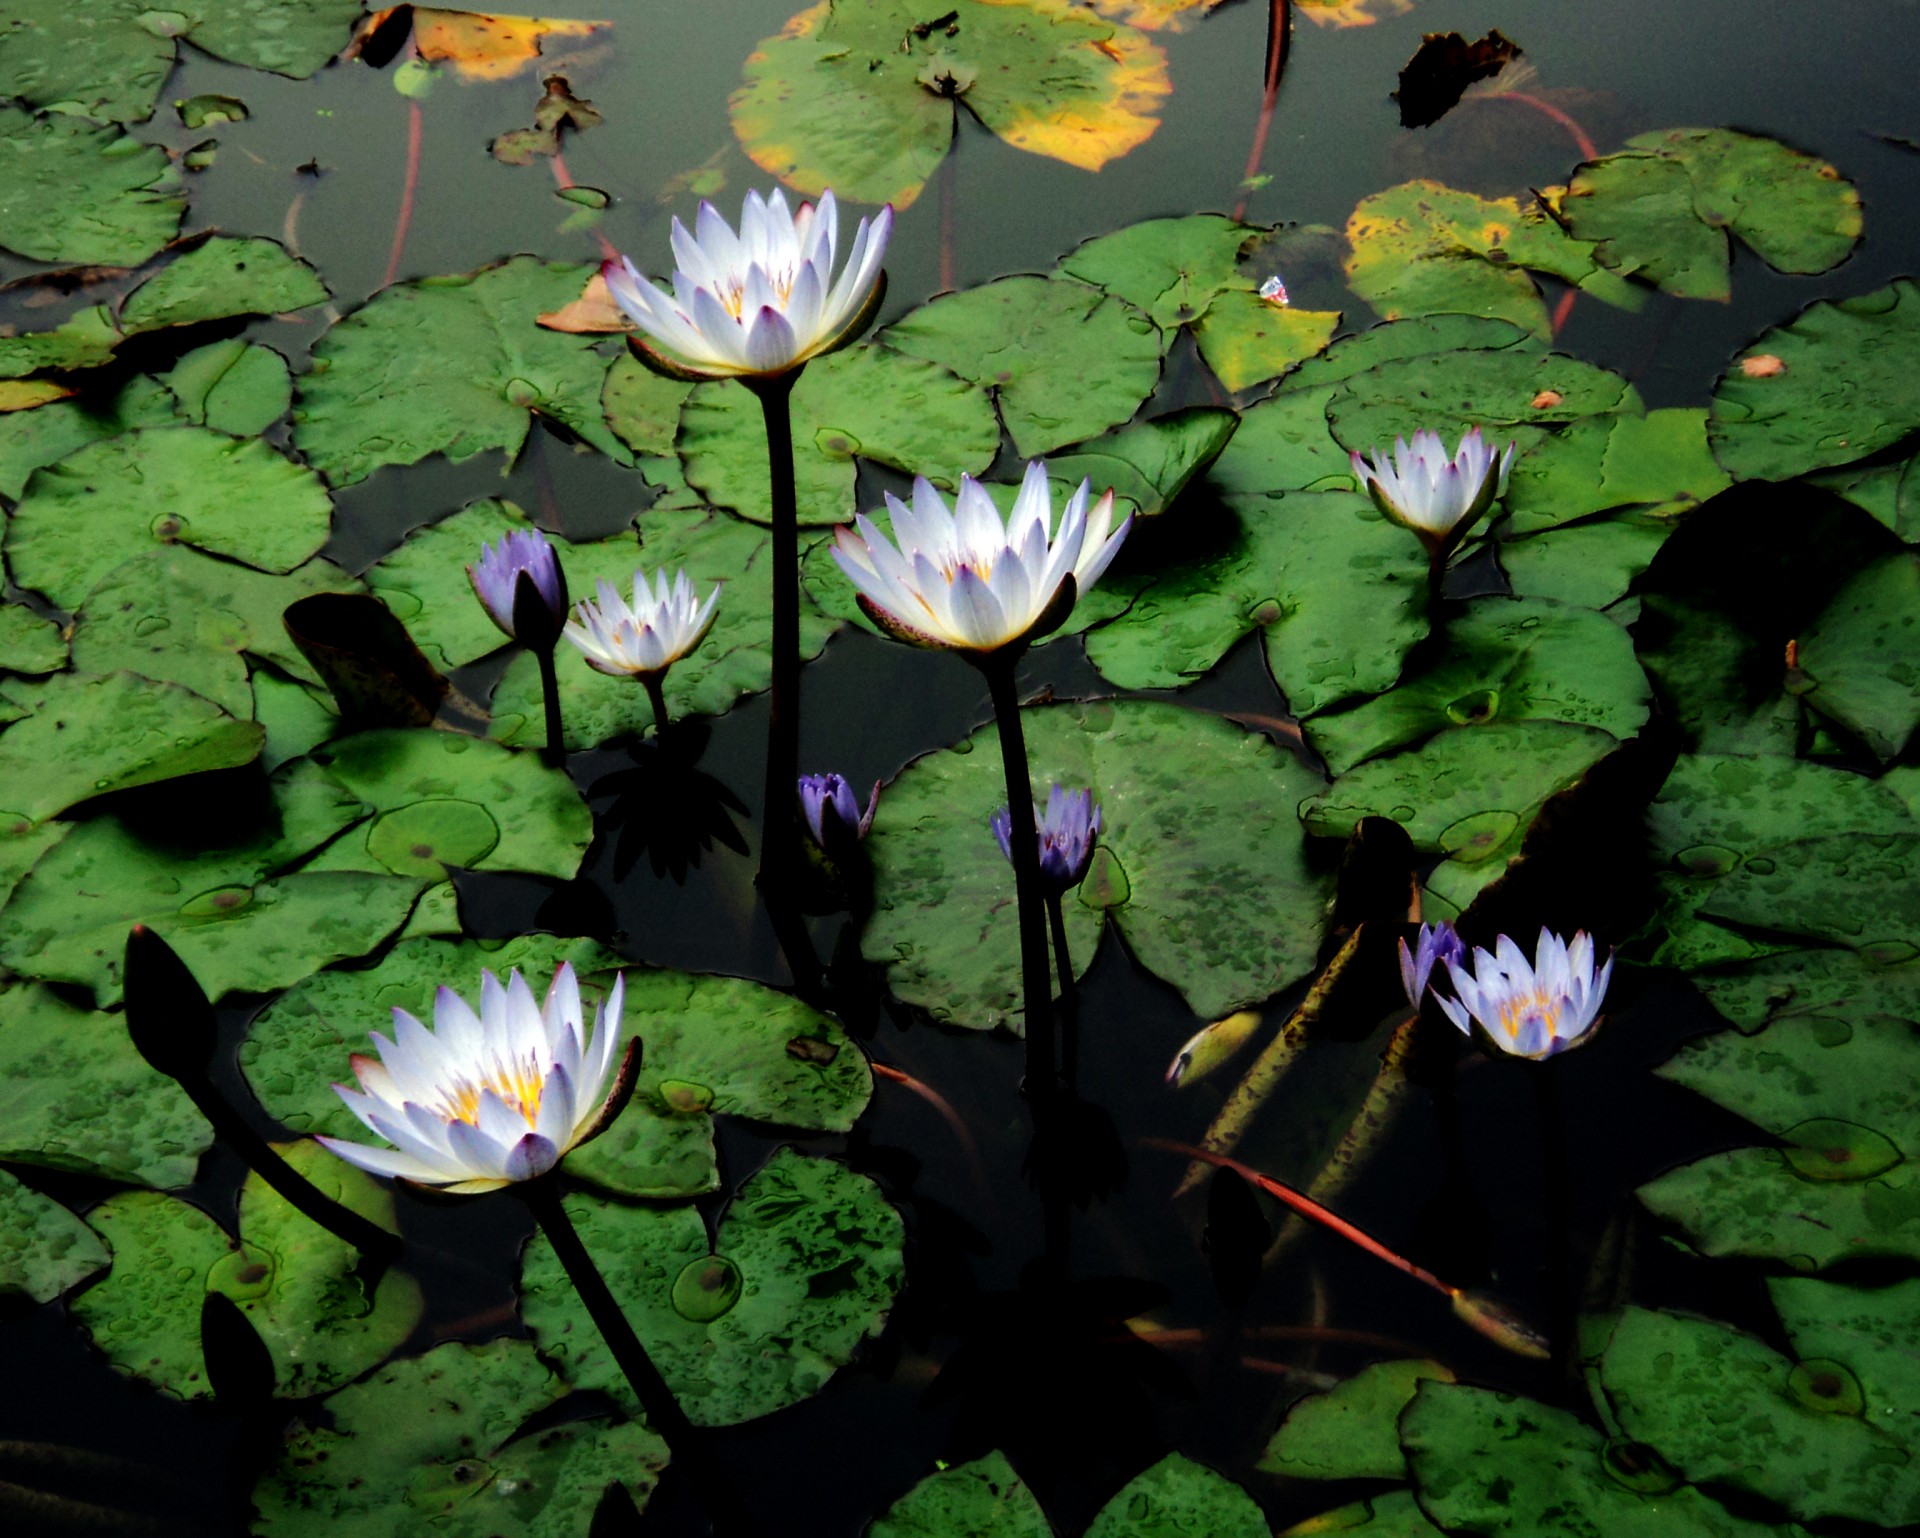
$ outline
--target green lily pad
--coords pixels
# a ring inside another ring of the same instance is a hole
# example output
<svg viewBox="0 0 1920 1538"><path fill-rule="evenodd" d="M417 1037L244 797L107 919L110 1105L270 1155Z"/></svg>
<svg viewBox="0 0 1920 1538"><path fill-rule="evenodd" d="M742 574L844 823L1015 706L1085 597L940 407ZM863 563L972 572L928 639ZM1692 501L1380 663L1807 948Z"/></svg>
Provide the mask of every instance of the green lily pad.
<svg viewBox="0 0 1920 1538"><path fill-rule="evenodd" d="M1060 273L1102 289L1142 309L1167 333L1201 318L1218 297L1230 290L1251 290L1254 284L1239 271L1239 259L1265 231L1215 213L1146 220L1085 242L1058 264Z"/></svg>
<svg viewBox="0 0 1920 1538"><path fill-rule="evenodd" d="M1920 455L1898 463L1849 466L1808 476L1808 480L1864 509L1909 544L1920 542Z"/></svg>
<svg viewBox="0 0 1920 1538"><path fill-rule="evenodd" d="M1500 319L1460 313L1442 313L1382 322L1336 341L1326 353L1303 364L1289 381L1289 388L1304 390L1339 383L1382 364L1425 356L1465 354L1469 352L1516 350L1532 356L1539 345L1524 327Z"/></svg>
<svg viewBox="0 0 1920 1538"><path fill-rule="evenodd" d="M1237 1484L1209 1468L1173 1452L1131 1480L1112 1497L1087 1527L1085 1538L1182 1538L1203 1532L1213 1538L1269 1538L1270 1529L1257 1502Z"/></svg>
<svg viewBox="0 0 1920 1538"><path fill-rule="evenodd" d="M867 1538L950 1538L962 1532L972 1538L1052 1538L1052 1529L1037 1499L1000 1452L994 1451L976 1460L943 1469L924 1478L874 1521Z"/></svg>
<svg viewBox="0 0 1920 1538"><path fill-rule="evenodd" d="M741 1186L723 1215L711 1249L700 1215L690 1207L634 1208L580 1194L567 1198L568 1211L639 1337L691 1420L698 1425L729 1425L757 1418L810 1397L880 1329L902 1280L901 1220L871 1181L834 1163L782 1149ZM631 1394L544 1236L526 1249L521 1280L523 1318L541 1349L576 1387L603 1389L624 1403ZM733 1263L743 1288L735 1306L712 1319L688 1319L672 1303L674 1284L688 1264L705 1263L711 1252Z"/></svg>
<svg viewBox="0 0 1920 1538"><path fill-rule="evenodd" d="M1640 299L1628 283L1596 264L1592 244L1575 239L1539 208L1522 209L1515 199L1488 199L1429 180L1415 180L1362 198L1346 224L1350 252L1344 263L1350 287L1386 319L1448 312L1505 319L1544 339L1550 334L1549 316L1529 270L1554 276L1615 307L1636 308Z"/></svg>
<svg viewBox="0 0 1920 1538"><path fill-rule="evenodd" d="M1202 358L1227 390L1235 393L1286 373L1326 350L1343 318L1341 311L1303 311L1268 301L1253 292L1234 290L1219 295L1192 328Z"/></svg>
<svg viewBox="0 0 1920 1538"><path fill-rule="evenodd" d="M1916 1373L1912 1342L1920 1336L1920 1281L1907 1280L1880 1287L1852 1287L1808 1278L1770 1277L1768 1291L1802 1363L1823 1360L1838 1365L1864 1399L1860 1410L1867 1423L1888 1434L1911 1453L1920 1445L1920 1373Z"/></svg>
<svg viewBox="0 0 1920 1538"><path fill-rule="evenodd" d="M1848 946L1886 964L1914 959L1920 948L1920 834L1896 834L1861 837L1849 834L1808 838L1779 845L1767 859L1751 859L1716 885L1701 909L1709 916L1761 929Z"/></svg>
<svg viewBox="0 0 1920 1538"><path fill-rule="evenodd" d="M15 379L44 370L58 372L96 367L108 361L124 338L105 305L83 308L54 329L0 338L0 379Z"/></svg>
<svg viewBox="0 0 1920 1538"><path fill-rule="evenodd" d="M70 831L70 824L52 821L37 824L18 814L0 815L0 908L4 908L18 884L42 855Z"/></svg>
<svg viewBox="0 0 1920 1538"><path fill-rule="evenodd" d="M1691 979L1711 1004L1740 1030L1753 1033L1773 1019L1788 1014L1829 1013L1843 1015L1859 1003L1873 1011L1906 1018L1920 1018L1920 964L1880 965L1848 949L1796 950L1765 956L1735 967L1698 972Z"/></svg>
<svg viewBox="0 0 1920 1538"><path fill-rule="evenodd" d="M1575 173L1557 207L1576 238L1593 243L1595 259L1616 272L1638 277L1681 297L1726 300L1730 293L1728 234L1735 235L1777 271L1802 274L1825 272L1846 258L1859 238L1862 222L1859 194L1830 164L1770 139L1723 129L1678 129L1638 135L1620 153L1583 164Z"/></svg>
<svg viewBox="0 0 1920 1538"><path fill-rule="evenodd" d="M522 256L464 275L428 278L389 287L336 324L314 345L312 369L302 375L294 417L296 442L309 461L335 486L353 485L384 465L409 465L437 453L456 463L493 448L517 455L536 415L544 416L622 465L633 462L625 446L609 427L599 405L608 361L594 349L597 339L543 330L535 319L577 298L589 269Z"/></svg>
<svg viewBox="0 0 1920 1538"><path fill-rule="evenodd" d="M1737 480L1759 478L1777 480L1855 461L1899 441L1920 425L1920 376L1909 366L1920 344L1920 287L1903 278L1873 293L1839 301L1814 303L1789 323L1765 333L1730 366L1716 387L1710 410L1709 437L1715 458Z"/></svg>
<svg viewBox="0 0 1920 1538"><path fill-rule="evenodd" d="M530 755L515 753L493 742L421 727L362 732L316 748L312 762L373 811L370 822L330 846L309 869L383 871L420 880L442 880L444 867L524 872L569 879L576 873L592 834L591 813L567 774Z"/></svg>
<svg viewBox="0 0 1920 1538"><path fill-rule="evenodd" d="M1101 842L1108 868L1063 903L1071 957L1080 972L1091 965L1102 922L1114 922L1138 962L1182 992L1195 1014L1210 1019L1269 996L1310 969L1317 949L1322 878L1309 866L1294 807L1319 783L1290 754L1224 720L1159 702L1097 702L1022 711L1034 784L1090 785L1105 810ZM911 765L887 788L868 844L875 872L874 909L861 943L867 958L887 965L894 993L949 1023L979 1029L1014 1026L1020 1014L1018 945L1011 873L986 823L1007 796L992 725L954 749L930 754Z"/></svg>
<svg viewBox="0 0 1920 1538"><path fill-rule="evenodd" d="M799 519L803 525L827 526L851 522L855 509L855 456L928 478L952 491L961 473L982 474L998 452L1001 433L987 394L938 365L874 343L840 351L807 365L790 400ZM687 481L704 501L761 524L770 522L768 457L762 411L756 398L739 384L723 381L697 385L684 405L676 445Z"/></svg>
<svg viewBox="0 0 1920 1538"><path fill-rule="evenodd" d="M165 1188L191 1183L201 1154L212 1144L212 1131L177 1083L147 1066L132 1044L123 1016L80 1010L41 985L20 985L0 993L0 1159Z"/></svg>
<svg viewBox="0 0 1920 1538"><path fill-rule="evenodd" d="M101 676L67 672L36 680L5 680L4 697L26 713L0 734L0 784L5 786L6 812L39 822L94 796L185 775L247 763L258 754L264 733L253 723L236 720L213 703L185 689L120 672Z"/></svg>
<svg viewBox="0 0 1920 1538"><path fill-rule="evenodd" d="M266 731L266 741L259 758L261 768L270 773L288 762L304 756L335 733L340 723L336 706L325 689L316 689L282 676L268 668L257 667L252 671L253 717Z"/></svg>
<svg viewBox="0 0 1920 1538"><path fill-rule="evenodd" d="M7 555L16 580L67 609L77 609L100 579L142 548L182 543L267 571L286 573L318 552L330 532L331 501L320 479L259 440L238 440L201 427L151 427L91 445L35 472L7 526Z"/></svg>
<svg viewBox="0 0 1920 1538"><path fill-rule="evenodd" d="M712 628L692 654L673 666L664 680L665 701L674 720L693 713L721 715L742 697L767 688L771 682L770 616L772 597L768 532L710 509L663 509L657 505L642 516L639 544L627 535L570 546L565 553L570 582L576 595L591 596L599 579L611 580L630 600L634 570L687 570L703 598L717 581L725 585ZM575 749L597 746L626 735L638 737L653 720L644 689L633 680L605 675L592 669L563 641L558 673L567 744ZM525 653L515 658L493 693L491 731L496 738L513 745L545 745L545 727L536 659ZM819 655L835 623L803 602L798 626L802 661Z"/></svg>
<svg viewBox="0 0 1920 1538"><path fill-rule="evenodd" d="M566 1389L526 1340L507 1338L476 1346L450 1341L422 1355L393 1363L328 1397L324 1413L299 1424L254 1492L261 1538L426 1538L434 1533L466 1538L585 1538L601 1494L612 1482L624 1483L637 1505L644 1505L667 1459L664 1443L640 1423L542 1418L546 1428L520 1436L521 1425L563 1400Z"/></svg>
<svg viewBox="0 0 1920 1538"><path fill-rule="evenodd" d="M1537 445L1516 461L1502 505L1510 516L1510 531L1516 535L1560 526L1593 513L1631 506L1644 507L1662 516L1680 513L1726 489L1732 482L1708 452L1706 411L1700 408L1668 408L1642 413L1632 411L1581 418Z"/></svg>
<svg viewBox="0 0 1920 1538"><path fill-rule="evenodd" d="M1814 625L1800 637L1799 664L1811 686L1802 696L1808 705L1861 738L1882 761L1898 756L1920 722L1920 661L1916 661L1916 642L1920 640L1920 557L1903 552L1885 557L1862 571L1840 590Z"/></svg>
<svg viewBox="0 0 1920 1538"><path fill-rule="evenodd" d="M627 352L616 358L608 371L602 391L602 408L609 426L637 456L672 456L681 410L695 385L662 375Z"/></svg>
<svg viewBox="0 0 1920 1538"><path fill-rule="evenodd" d="M1445 853L1473 864L1515 851L1538 810L1551 796L1572 785L1619 744L1613 736L1597 728L1552 721L1494 722L1484 726L1459 726L1438 733L1417 749L1359 764L1300 809L1307 831L1318 836L1349 837L1363 817L1380 815L1402 823L1417 849Z"/></svg>
<svg viewBox="0 0 1920 1538"><path fill-rule="evenodd" d="M1358 694L1383 691L1397 679L1406 655L1427 631L1427 563L1417 542L1381 517L1368 498L1345 491L1228 499L1228 535L1193 560L1176 563L1145 588L1126 613L1088 637L1088 657L1104 676L1122 688L1177 688L1206 674L1248 633L1261 633L1270 670L1296 715L1309 715Z"/></svg>
<svg viewBox="0 0 1920 1538"><path fill-rule="evenodd" d="M111 438L140 427L161 426L178 421L176 396L166 387L148 376L137 376L106 394L85 393L25 411L0 414L0 495L17 501L33 471L103 438Z"/></svg>
<svg viewBox="0 0 1920 1538"><path fill-rule="evenodd" d="M1631 636L1603 615L1542 600L1489 597L1476 600L1448 622L1444 649L1433 664L1382 695L1346 711L1316 716L1308 728L1309 740L1336 776L1362 761L1418 742L1448 727L1537 720L1561 721L1600 729L1623 741L1635 735L1647 719L1652 696L1635 657Z"/></svg>
<svg viewBox="0 0 1920 1538"><path fill-rule="evenodd" d="M7 604L0 606L0 670L28 675L49 673L64 667L68 656L67 638L57 623L41 617L23 605Z"/></svg>
<svg viewBox="0 0 1920 1538"><path fill-rule="evenodd" d="M189 688L239 718L251 717L253 700L244 654L267 658L289 674L318 684L319 678L286 634L280 615L290 603L314 593L356 591L360 585L329 562L317 558L280 577L218 560L187 546L165 545L148 549L106 575L85 599L71 635L74 667L102 674L122 670Z"/></svg>
<svg viewBox="0 0 1920 1538"><path fill-rule="evenodd" d="M1243 411L1240 428L1210 470L1212 483L1231 496L1251 498L1291 491L1347 491L1356 485L1349 452L1333 438L1325 411L1339 390L1334 384L1307 388L1289 388Z"/></svg>
<svg viewBox="0 0 1920 1538"><path fill-rule="evenodd" d="M1135 29L1103 20L1064 0L1026 0L1014 7L983 0L955 0L937 28L907 0L874 0L857 8L818 3L790 19L780 34L762 41L744 64L744 82L729 99L733 128L750 159L778 180L812 196L828 186L849 200L907 207L949 150L957 104L1012 146L1092 171L1140 144L1157 129L1159 105L1170 89L1163 52Z"/></svg>
<svg viewBox="0 0 1920 1538"><path fill-rule="evenodd" d="M1407 1462L1399 1441L1398 1419L1423 1380L1453 1381L1452 1372L1436 1362L1421 1360L1378 1362L1334 1388L1295 1402L1256 1465L1264 1472L1297 1478L1324 1479L1363 1478L1397 1480L1407 1477Z"/></svg>
<svg viewBox="0 0 1920 1538"><path fill-rule="evenodd" d="M1332 1533L1364 1532L1371 1538L1438 1538L1442 1531L1429 1521L1411 1491L1398 1490L1326 1512L1284 1530L1277 1538L1304 1538Z"/></svg>
<svg viewBox="0 0 1920 1538"><path fill-rule="evenodd" d="M286 361L270 348L232 338L193 350L163 377L178 401L182 418L236 437L259 436L284 416L292 401L292 379Z"/></svg>
<svg viewBox="0 0 1920 1538"><path fill-rule="evenodd" d="M1424 1512L1442 1528L1502 1538L1657 1538L1782 1538L1781 1527L1736 1517L1699 1490L1670 1481L1625 1480L1615 1471L1604 1436L1565 1411L1483 1388L1423 1382L1401 1420L1402 1437Z"/></svg>
<svg viewBox="0 0 1920 1538"><path fill-rule="evenodd" d="M897 350L938 363L973 384L992 391L1017 453L1029 459L1084 440L1130 419L1158 382L1163 345L1159 328L1140 310L1091 286L1066 279L1020 275L934 299L887 328L882 340Z"/></svg>
<svg viewBox="0 0 1920 1538"><path fill-rule="evenodd" d="M1133 503L1141 517L1158 516L1171 506L1187 486L1220 456L1238 428L1239 418L1229 410L1194 407L1126 426L1047 461L1049 477L1073 484L1089 479L1095 496L1110 489Z"/></svg>
<svg viewBox="0 0 1920 1538"><path fill-rule="evenodd" d="M179 257L134 289L119 307L119 324L129 334L242 314L272 315L301 309L325 301L331 294L311 265L287 252L278 242L260 238L215 235Z"/></svg>
<svg viewBox="0 0 1920 1538"><path fill-rule="evenodd" d="M1640 573L1646 570L1672 530L1670 524L1637 513L1625 514L1548 530L1525 538L1503 539L1499 546L1499 559L1516 597L1542 598L1593 609L1604 609L1622 599Z"/></svg>
<svg viewBox="0 0 1920 1538"><path fill-rule="evenodd" d="M10 105L0 105L0 233L0 245L37 261L131 265L145 261L177 233L185 206L178 175L163 147L141 144L116 129L62 114L37 116Z"/></svg>
<svg viewBox="0 0 1920 1538"><path fill-rule="evenodd" d="M1625 1435L1650 1446L1691 1481L1721 1485L1761 1497L1806 1520L1841 1516L1892 1528L1920 1521L1920 1468L1900 1441L1863 1417L1827 1411L1807 1404L1789 1386L1794 1364L1758 1340L1716 1322L1631 1307L1622 1313L1600 1362L1600 1383Z"/></svg>
<svg viewBox="0 0 1920 1538"><path fill-rule="evenodd" d="M87 1224L53 1199L23 1184L18 1178L0 1168L0 1296L15 1292L43 1305L108 1266L111 1256L105 1245Z"/></svg>
<svg viewBox="0 0 1920 1538"><path fill-rule="evenodd" d="M1761 654L1756 639L1736 615L1712 602L1693 602L1661 592L1642 594L1642 619L1636 627L1637 649L1669 712L1687 733L1696 752L1792 755L1800 732L1802 714L1795 700L1784 692L1778 658Z"/></svg>
<svg viewBox="0 0 1920 1538"><path fill-rule="evenodd" d="M509 643L476 598L465 568L478 560L483 544L496 544L509 532L534 528L524 512L513 502L490 498L473 502L451 516L415 531L366 572L367 587L400 619L421 651L443 672L466 665ZM548 536L566 569L573 599L593 596L591 584L573 570L567 540Z"/></svg>

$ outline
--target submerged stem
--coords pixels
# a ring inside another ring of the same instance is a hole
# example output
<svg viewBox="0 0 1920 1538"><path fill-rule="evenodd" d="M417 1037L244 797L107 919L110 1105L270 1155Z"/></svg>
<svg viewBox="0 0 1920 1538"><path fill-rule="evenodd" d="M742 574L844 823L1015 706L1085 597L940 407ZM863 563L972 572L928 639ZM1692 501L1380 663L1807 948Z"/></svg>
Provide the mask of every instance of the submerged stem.
<svg viewBox="0 0 1920 1538"><path fill-rule="evenodd" d="M1050 1104L1058 1084L1052 1000L1043 899L1041 894L1034 804L1017 694L1014 658L994 653L979 662L990 689L1002 754L1011 829L1009 843L1016 888L1026 1032L1026 1093L1037 1107Z"/></svg>
<svg viewBox="0 0 1920 1538"><path fill-rule="evenodd" d="M1079 1018L1077 988L1066 935L1062 894L1049 892L1046 899L1060 1003L1060 1076L1069 1090L1077 1090L1079 1048Z"/></svg>

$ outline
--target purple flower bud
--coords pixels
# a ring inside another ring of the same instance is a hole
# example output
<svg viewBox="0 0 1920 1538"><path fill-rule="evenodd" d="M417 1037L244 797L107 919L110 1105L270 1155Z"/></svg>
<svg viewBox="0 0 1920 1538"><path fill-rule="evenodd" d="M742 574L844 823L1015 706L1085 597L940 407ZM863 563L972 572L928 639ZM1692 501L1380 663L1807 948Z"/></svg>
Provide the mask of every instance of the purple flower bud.
<svg viewBox="0 0 1920 1538"><path fill-rule="evenodd" d="M804 819L816 845L831 859L841 859L863 840L871 828L881 787L876 781L863 812L849 783L837 772L822 775L802 775L797 784Z"/></svg>
<svg viewBox="0 0 1920 1538"><path fill-rule="evenodd" d="M1420 1008L1436 965L1442 961L1452 964L1464 961L1466 953L1464 944L1450 923L1442 922L1432 925L1421 924L1416 947L1411 952L1404 937L1399 943L1401 977L1409 1002L1416 1010Z"/></svg>
<svg viewBox="0 0 1920 1538"><path fill-rule="evenodd" d="M1067 790L1056 782L1051 788L1046 810L1035 815L1042 889L1050 895L1065 893L1086 876L1101 827L1101 816L1090 789ZM1005 857L1012 860L1010 811L1004 806L990 815L989 824Z"/></svg>
<svg viewBox="0 0 1920 1538"><path fill-rule="evenodd" d="M521 573L527 572L552 619L549 635L556 640L568 614L567 584L555 551L542 532L531 529L509 531L496 546L483 545L478 562L465 568L476 594L490 618L503 633L518 640L514 620L515 595Z"/></svg>

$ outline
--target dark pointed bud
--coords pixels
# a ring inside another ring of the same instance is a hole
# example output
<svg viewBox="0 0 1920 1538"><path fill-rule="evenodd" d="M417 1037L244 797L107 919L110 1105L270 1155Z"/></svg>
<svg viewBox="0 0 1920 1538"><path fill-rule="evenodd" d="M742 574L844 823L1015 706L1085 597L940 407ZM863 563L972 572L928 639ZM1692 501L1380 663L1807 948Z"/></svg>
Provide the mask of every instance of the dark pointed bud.
<svg viewBox="0 0 1920 1538"><path fill-rule="evenodd" d="M193 974L165 940L144 925L134 925L126 943L123 986L128 1033L145 1061L158 1072L180 1080L204 1078L217 1041L217 1023L211 1002Z"/></svg>
<svg viewBox="0 0 1920 1538"><path fill-rule="evenodd" d="M266 1404L274 1396L275 1370L270 1352L242 1309L223 1293L209 1291L203 1299L200 1322L201 1344L208 1383L221 1406L230 1411L253 1411Z"/></svg>
<svg viewBox="0 0 1920 1538"><path fill-rule="evenodd" d="M548 652L553 650L564 627L565 608L555 614L532 572L523 570L517 576L513 595L512 614L515 638L531 651Z"/></svg>

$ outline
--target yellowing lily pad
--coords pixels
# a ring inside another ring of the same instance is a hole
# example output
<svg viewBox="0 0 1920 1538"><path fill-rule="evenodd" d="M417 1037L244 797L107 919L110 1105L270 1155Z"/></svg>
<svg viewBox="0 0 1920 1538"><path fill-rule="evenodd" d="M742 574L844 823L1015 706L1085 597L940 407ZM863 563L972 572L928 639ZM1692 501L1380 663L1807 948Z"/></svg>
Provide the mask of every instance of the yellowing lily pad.
<svg viewBox="0 0 1920 1538"><path fill-rule="evenodd" d="M613 26L611 21L570 20L469 12L460 10L415 6L411 7L412 43L422 59L449 64L456 76L473 81L505 80L532 66L545 53L547 39L582 39ZM363 34L380 28L393 13L391 8L370 14L363 26Z"/></svg>

